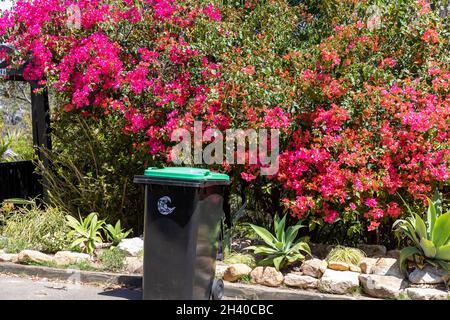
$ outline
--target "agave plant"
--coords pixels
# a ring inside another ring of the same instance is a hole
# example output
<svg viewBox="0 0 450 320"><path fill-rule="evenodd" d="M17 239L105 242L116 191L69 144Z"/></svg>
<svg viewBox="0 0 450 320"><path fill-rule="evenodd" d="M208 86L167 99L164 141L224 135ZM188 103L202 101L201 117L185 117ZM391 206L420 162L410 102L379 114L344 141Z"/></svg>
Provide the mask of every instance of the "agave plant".
<svg viewBox="0 0 450 320"><path fill-rule="evenodd" d="M114 226L110 224L105 225L105 229L107 232L107 239L113 243L113 245L117 245L131 233L132 231L131 229L126 231L122 229L120 220L118 220Z"/></svg>
<svg viewBox="0 0 450 320"><path fill-rule="evenodd" d="M259 254L268 256L259 262L258 265L266 266L273 265L278 270L282 269L287 266L297 261L303 261L305 257L301 252L311 255L310 247L306 242L300 241L295 241L300 228L304 227L300 221L295 225L285 229L286 223L286 215L281 219L276 215L274 219L274 228L275 234L273 234L265 228L251 224L250 225L257 234L267 245L260 245L247 247L246 250L253 250L254 254Z"/></svg>
<svg viewBox="0 0 450 320"><path fill-rule="evenodd" d="M69 237L74 238L74 240L71 245L72 248L80 248L87 253L92 254L98 244L101 244L103 240L101 234L102 229L103 231L104 220L99 220L96 212L90 214L83 220L80 216L80 221L71 216L66 216L68 226L72 229L68 234Z"/></svg>
<svg viewBox="0 0 450 320"><path fill-rule="evenodd" d="M392 227L397 231L404 233L412 242L414 246L407 247L401 250L400 255L400 267L404 272L406 269L406 263L408 258L413 257L418 266L422 268L427 263L435 267L439 266L445 270L450 272L450 212L442 214L441 200L436 196L434 200L428 199L428 209L425 222L418 214L413 214L408 206L408 209L412 215L404 220L397 220Z"/></svg>

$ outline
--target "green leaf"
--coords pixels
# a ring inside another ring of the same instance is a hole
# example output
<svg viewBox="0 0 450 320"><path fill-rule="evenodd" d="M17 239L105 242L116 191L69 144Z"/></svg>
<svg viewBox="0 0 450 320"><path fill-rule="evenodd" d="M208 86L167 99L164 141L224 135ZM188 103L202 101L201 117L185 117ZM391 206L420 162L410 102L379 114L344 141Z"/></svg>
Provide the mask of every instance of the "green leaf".
<svg viewBox="0 0 450 320"><path fill-rule="evenodd" d="M439 192L438 188L435 188L435 191L433 195L432 201L436 211L436 215L437 217L441 215L442 213L442 198Z"/></svg>
<svg viewBox="0 0 450 320"><path fill-rule="evenodd" d="M410 214L412 215L414 214L409 206L402 196L397 192L397 194L401 199L403 203L407 209Z"/></svg>
<svg viewBox="0 0 450 320"><path fill-rule="evenodd" d="M446 261L450 261L450 245L446 245L444 246L438 247L436 251L436 255L435 258L437 259L441 259Z"/></svg>
<svg viewBox="0 0 450 320"><path fill-rule="evenodd" d="M311 256L312 256L310 248L308 244L304 242L299 242L293 246L290 250L289 252L295 252L302 251L307 253Z"/></svg>
<svg viewBox="0 0 450 320"><path fill-rule="evenodd" d="M280 251L274 249L270 247L259 245L261 246L253 246L247 247L243 250L253 250L255 254L274 254Z"/></svg>
<svg viewBox="0 0 450 320"><path fill-rule="evenodd" d="M436 248L433 243L432 241L422 237L420 243L420 244L425 256L429 258L434 258L436 254Z"/></svg>
<svg viewBox="0 0 450 320"><path fill-rule="evenodd" d="M277 249L276 245L277 241L275 237L266 229L262 227L257 226L252 224L249 224L252 228L263 241L267 244L275 249Z"/></svg>
<svg viewBox="0 0 450 320"><path fill-rule="evenodd" d="M273 259L274 268L275 266L276 270L280 271L281 267L282 267L282 263L285 257L284 256L280 256Z"/></svg>
<svg viewBox="0 0 450 320"><path fill-rule="evenodd" d="M427 239L426 225L425 224L423 220L419 215L415 214L415 229L419 237L419 238L423 238Z"/></svg>
<svg viewBox="0 0 450 320"><path fill-rule="evenodd" d="M71 245L71 247L77 247L84 242L85 242L86 238L79 238L75 240L74 240Z"/></svg>
<svg viewBox="0 0 450 320"><path fill-rule="evenodd" d="M406 266L407 258L408 258L416 254L421 254L421 251L416 247L406 247L400 251L400 259L399 257L400 263L400 268L402 272L406 271Z"/></svg>
<svg viewBox="0 0 450 320"><path fill-rule="evenodd" d="M274 230L277 230L278 228L278 224L279 226L280 219L278 215L275 215L274 218Z"/></svg>
<svg viewBox="0 0 450 320"><path fill-rule="evenodd" d="M276 234L277 241L284 242L285 234L285 227L286 219L287 215L285 215L278 224L275 230Z"/></svg>
<svg viewBox="0 0 450 320"><path fill-rule="evenodd" d="M432 240L435 246L438 247L442 246L446 244L450 237L450 213L445 213L447 214L443 214L437 218L432 232Z"/></svg>
<svg viewBox="0 0 450 320"><path fill-rule="evenodd" d="M436 263L444 270L449 273L450 273L450 262L441 260L436 260Z"/></svg>
<svg viewBox="0 0 450 320"><path fill-rule="evenodd" d="M299 229L300 229L305 226L298 224L288 228L286 235L286 247L289 248L297 236Z"/></svg>
<svg viewBox="0 0 450 320"><path fill-rule="evenodd" d="M289 255L285 258L288 260L289 264L291 264L298 261L303 261L305 258L305 256L299 253L293 255Z"/></svg>
<svg viewBox="0 0 450 320"><path fill-rule="evenodd" d="M274 264L273 260L278 256L271 255L273 256L270 256L266 258L259 261L258 264L260 266L273 266Z"/></svg>
<svg viewBox="0 0 450 320"><path fill-rule="evenodd" d="M427 229L428 239L431 239L431 237L435 222L437 214L436 208L434 204L431 199L427 198L429 206L428 207L427 216L427 220L428 224Z"/></svg>

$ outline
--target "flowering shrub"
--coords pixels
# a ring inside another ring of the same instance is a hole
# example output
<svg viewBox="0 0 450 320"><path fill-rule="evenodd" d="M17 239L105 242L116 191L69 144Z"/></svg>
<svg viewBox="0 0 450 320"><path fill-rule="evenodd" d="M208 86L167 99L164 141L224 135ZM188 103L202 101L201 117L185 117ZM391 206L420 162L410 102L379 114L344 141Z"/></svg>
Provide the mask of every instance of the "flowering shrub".
<svg viewBox="0 0 450 320"><path fill-rule="evenodd" d="M287 149L280 157L281 169L277 178L290 192L283 202L299 218L311 212L316 216L321 216L326 223L332 223L341 218L353 221L364 220L369 231L375 230L384 222L391 222L402 213L397 193L404 193L411 199L426 201L426 194L431 194L432 188L449 181L450 175L449 166L450 162L449 136L450 112L447 83L448 67L444 62L449 51L445 48L447 40L437 32L447 30L442 22L421 1L416 4L417 20L406 24L400 20L410 18L405 12L387 12L382 21L383 25L379 30L370 30L358 16L344 24L334 24L334 32L308 51L290 55L288 59L302 71L295 74L296 84L300 87L302 104L313 106L309 111L298 115L299 125L291 131L293 137ZM385 10L394 10L391 6Z"/></svg>
<svg viewBox="0 0 450 320"><path fill-rule="evenodd" d="M450 162L449 134L450 110L448 102L450 72L447 61L448 29L447 20L437 16L424 0L387 4L380 9L381 16L369 15L371 1L287 1L279 0L230 2L185 0L105 1L23 0L17 2L14 10L5 12L0 21L0 37L17 48L17 54L10 58L13 64L21 64L27 56L32 60L25 69L25 78L38 80L54 90L64 112L95 119L119 114L126 122L122 132L131 137L135 152L147 154L147 165L161 165L170 161L171 133L178 128L193 129L193 120L202 119L205 128L279 128L281 132L280 170L275 176L261 177L258 166L224 164L216 168L228 171L254 196L252 205L269 212L287 210L295 217L309 219L311 231L318 225L324 228L342 221L347 232L358 234L365 228L369 231L378 230L403 213L397 192L410 200L423 200L432 188L448 183ZM79 25L66 23L73 20L66 8L76 4L81 10Z"/></svg>

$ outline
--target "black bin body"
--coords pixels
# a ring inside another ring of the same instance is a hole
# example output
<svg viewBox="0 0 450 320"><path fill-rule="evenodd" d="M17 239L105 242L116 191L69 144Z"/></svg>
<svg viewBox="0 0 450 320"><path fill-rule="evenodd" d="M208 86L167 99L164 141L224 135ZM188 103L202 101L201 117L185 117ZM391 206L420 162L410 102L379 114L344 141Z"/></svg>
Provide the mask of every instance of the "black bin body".
<svg viewBox="0 0 450 320"><path fill-rule="evenodd" d="M149 300L168 299L173 300L199 300L210 299L215 273L215 265L218 248L218 242L220 231L220 223L223 216L224 193L230 181L222 180L211 181L167 179L143 176L136 176L133 182L145 185L144 251L143 300Z"/></svg>

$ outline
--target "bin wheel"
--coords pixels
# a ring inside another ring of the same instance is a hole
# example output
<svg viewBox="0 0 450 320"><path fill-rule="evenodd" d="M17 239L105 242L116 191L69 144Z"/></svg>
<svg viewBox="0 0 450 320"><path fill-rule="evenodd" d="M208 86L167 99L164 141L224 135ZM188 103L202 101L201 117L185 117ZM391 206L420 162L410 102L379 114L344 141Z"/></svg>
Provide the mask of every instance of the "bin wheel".
<svg viewBox="0 0 450 320"><path fill-rule="evenodd" d="M211 292L211 300L220 300L223 298L224 292L224 284L222 280L223 279L214 279Z"/></svg>

